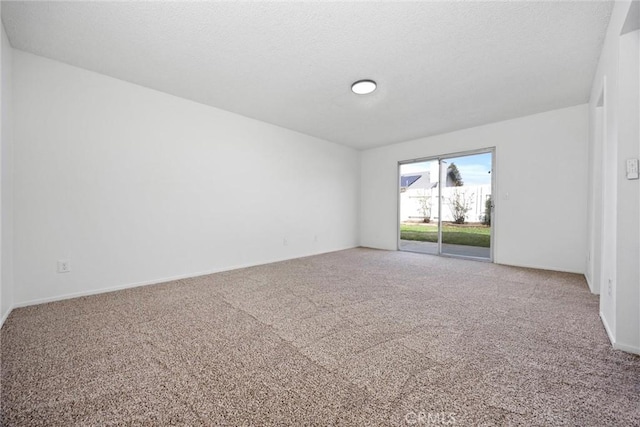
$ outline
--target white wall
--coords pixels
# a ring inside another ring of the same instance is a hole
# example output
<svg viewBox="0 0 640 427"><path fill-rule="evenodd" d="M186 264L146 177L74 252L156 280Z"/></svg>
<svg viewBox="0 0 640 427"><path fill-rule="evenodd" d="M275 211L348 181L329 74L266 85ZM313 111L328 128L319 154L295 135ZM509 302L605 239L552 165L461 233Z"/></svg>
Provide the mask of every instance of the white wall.
<svg viewBox="0 0 640 427"><path fill-rule="evenodd" d="M619 0L614 7L591 93L589 112L592 125L590 129L590 149L594 154L595 161L590 165L590 174L603 176L602 188L592 182L590 189L591 199L597 202L591 206L591 216L596 217L599 211L603 213L602 223L594 221L588 229L589 238L596 241L600 235L602 242L600 255L592 248L592 257L595 286L600 288L600 314L606 329L615 348L640 353L640 272L638 268L640 253L640 182L627 180L625 174L625 163L627 159L640 157L640 96L639 80L640 76L638 30L640 23L640 9L637 2L631 10L632 2ZM604 94L603 107L599 107L601 94ZM626 34L621 35L624 26ZM599 277L594 273L601 271Z"/></svg>
<svg viewBox="0 0 640 427"><path fill-rule="evenodd" d="M426 157L496 146L495 170L496 188L494 224L495 228L494 257L496 263L584 273L586 253L586 219L587 191L586 178L588 123L588 112L586 104L563 109L374 149L362 152L361 207L361 245L370 247L393 250L397 248L398 209L398 162Z"/></svg>
<svg viewBox="0 0 640 427"><path fill-rule="evenodd" d="M359 199L359 152L338 145L23 52L14 49L14 71L15 301L19 305L130 285L151 282L314 254L356 246ZM57 274L57 260L70 260L72 272Z"/></svg>
<svg viewBox="0 0 640 427"><path fill-rule="evenodd" d="M617 208L618 244L617 251L617 270L616 279L618 286L616 299L618 307L616 315L617 339L621 344L636 348L640 353L640 331L638 327L640 322L640 274L636 266L640 258L640 243L637 237L640 236L640 215L639 180L626 180L626 159L640 159L639 143L640 139L639 119L640 115L639 103L640 79L639 55L640 49L640 30L621 36L620 45L621 54L619 71L620 75L619 88L620 92L619 129L618 137L617 162L621 171L616 174L618 203Z"/></svg>
<svg viewBox="0 0 640 427"><path fill-rule="evenodd" d="M0 97L1 101L1 120L0 124L1 132L0 155L0 211L1 215L0 234L0 327L8 315L14 302L13 287L13 263L12 258L13 218L12 199L13 195L12 186L12 176L13 172L12 161L12 102L12 49L10 45L3 25L0 23L2 30L0 69L1 79Z"/></svg>
<svg viewBox="0 0 640 427"><path fill-rule="evenodd" d="M585 277L592 293L596 294L600 294L600 283L602 274L601 267L601 262L594 262L594 260L601 260L603 252L602 244L603 220L604 207L603 200L603 133L604 131L603 126L604 104L597 107L595 115L589 124L590 128L590 134L594 139L589 142L588 155L588 181L589 189L594 190L588 192L587 229L594 231L587 234L587 264L585 273Z"/></svg>

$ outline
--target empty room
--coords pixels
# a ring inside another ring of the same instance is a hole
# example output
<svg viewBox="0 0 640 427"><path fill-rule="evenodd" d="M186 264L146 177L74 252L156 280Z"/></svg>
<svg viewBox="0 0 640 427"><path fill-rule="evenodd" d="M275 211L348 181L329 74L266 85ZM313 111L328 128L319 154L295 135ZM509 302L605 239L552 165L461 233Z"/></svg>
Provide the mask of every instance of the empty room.
<svg viewBox="0 0 640 427"><path fill-rule="evenodd" d="M458 426L640 426L640 2L625 1L497 1L335 2L1 1L0 284L0 426L225 425Z"/></svg>

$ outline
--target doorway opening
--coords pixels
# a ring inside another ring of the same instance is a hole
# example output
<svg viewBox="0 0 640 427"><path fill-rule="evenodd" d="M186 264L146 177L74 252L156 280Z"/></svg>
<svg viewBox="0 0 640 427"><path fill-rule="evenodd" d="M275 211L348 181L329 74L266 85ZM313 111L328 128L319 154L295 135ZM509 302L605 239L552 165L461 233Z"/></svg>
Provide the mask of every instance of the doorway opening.
<svg viewBox="0 0 640 427"><path fill-rule="evenodd" d="M405 251L469 258L492 261L493 257L492 247L494 222L493 207L493 179L494 149L481 150L407 161L399 163L399 218L398 249Z"/></svg>

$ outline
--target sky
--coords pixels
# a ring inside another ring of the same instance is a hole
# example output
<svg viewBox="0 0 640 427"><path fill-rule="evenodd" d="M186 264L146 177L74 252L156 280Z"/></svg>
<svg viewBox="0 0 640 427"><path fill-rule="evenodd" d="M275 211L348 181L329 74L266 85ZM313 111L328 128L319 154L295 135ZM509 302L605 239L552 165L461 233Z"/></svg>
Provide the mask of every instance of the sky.
<svg viewBox="0 0 640 427"><path fill-rule="evenodd" d="M491 153L478 154L452 158L447 158L443 160L448 164L455 163L461 175L465 185L479 185L490 184L491 175L487 172L491 171ZM401 174L430 170L430 161L426 162L421 162L402 165L401 170Z"/></svg>

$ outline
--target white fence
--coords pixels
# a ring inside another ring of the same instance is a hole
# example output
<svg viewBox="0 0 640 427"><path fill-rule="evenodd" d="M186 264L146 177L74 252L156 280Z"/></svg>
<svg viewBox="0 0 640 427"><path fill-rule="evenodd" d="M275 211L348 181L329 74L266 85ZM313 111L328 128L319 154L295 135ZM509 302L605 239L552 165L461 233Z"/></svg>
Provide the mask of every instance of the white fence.
<svg viewBox="0 0 640 427"><path fill-rule="evenodd" d="M491 185L483 185L479 186L445 187L442 190L442 221L454 221L453 208L454 199L456 199L470 208L465 215L465 222L482 222L485 214L486 204L486 200L490 198L491 194ZM401 221L419 221L426 217L433 221L438 220L438 188L430 189L408 189L401 193L400 204L400 217Z"/></svg>

